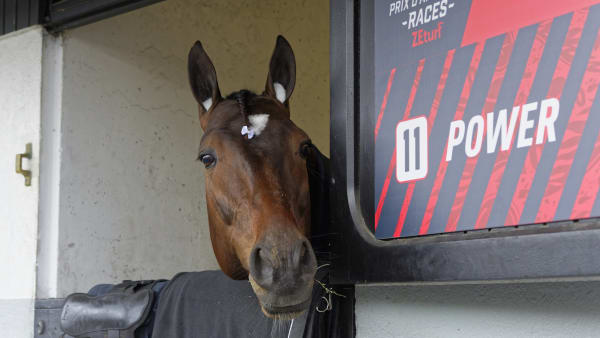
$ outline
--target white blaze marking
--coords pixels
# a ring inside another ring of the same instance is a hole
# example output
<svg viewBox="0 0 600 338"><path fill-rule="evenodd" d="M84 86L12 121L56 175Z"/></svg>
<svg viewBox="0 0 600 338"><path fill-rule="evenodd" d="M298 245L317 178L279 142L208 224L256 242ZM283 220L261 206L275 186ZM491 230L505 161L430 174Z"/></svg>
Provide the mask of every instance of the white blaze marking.
<svg viewBox="0 0 600 338"><path fill-rule="evenodd" d="M266 127L269 119L269 115L267 114L253 114L255 115L250 115L248 118L251 124L251 127L254 132L254 135L259 136Z"/></svg>
<svg viewBox="0 0 600 338"><path fill-rule="evenodd" d="M276 98L282 103L284 103L286 99L286 91L284 87L280 83L276 82L273 85L275 92Z"/></svg>
<svg viewBox="0 0 600 338"><path fill-rule="evenodd" d="M211 108L212 104L212 98L210 98L206 99L206 100L202 102L202 104L206 111L207 111Z"/></svg>

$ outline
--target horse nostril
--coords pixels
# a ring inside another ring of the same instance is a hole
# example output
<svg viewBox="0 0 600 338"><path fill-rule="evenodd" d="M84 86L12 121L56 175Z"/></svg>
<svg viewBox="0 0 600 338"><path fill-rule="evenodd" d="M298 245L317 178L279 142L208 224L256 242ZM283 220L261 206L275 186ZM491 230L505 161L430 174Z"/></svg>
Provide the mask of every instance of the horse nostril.
<svg viewBox="0 0 600 338"><path fill-rule="evenodd" d="M297 271L301 273L307 271L311 271L316 267L316 262L309 242L305 239L301 240L294 253L294 267L299 270Z"/></svg>
<svg viewBox="0 0 600 338"><path fill-rule="evenodd" d="M250 268L250 272L251 276L258 285L263 288L267 290L271 288L273 284L274 271L272 263L268 256L268 250L265 250L259 246L255 246L251 253L249 262Z"/></svg>
<svg viewBox="0 0 600 338"><path fill-rule="evenodd" d="M302 259L302 265L305 266L309 266L313 260L312 249L309 244L307 240L305 240L302 246L303 250Z"/></svg>

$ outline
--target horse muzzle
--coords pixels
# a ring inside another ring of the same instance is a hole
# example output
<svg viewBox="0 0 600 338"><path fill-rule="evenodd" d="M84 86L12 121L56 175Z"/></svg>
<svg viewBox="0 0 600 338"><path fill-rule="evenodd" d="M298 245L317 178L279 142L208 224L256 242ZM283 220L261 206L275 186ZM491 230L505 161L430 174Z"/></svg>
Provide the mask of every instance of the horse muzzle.
<svg viewBox="0 0 600 338"><path fill-rule="evenodd" d="M250 274L249 279L265 314L270 317L284 317L291 318L295 317L307 309L310 303L316 268L316 259L312 247L306 238L302 237L292 241L286 240L272 240L266 239L258 242L252 250L249 259Z"/></svg>

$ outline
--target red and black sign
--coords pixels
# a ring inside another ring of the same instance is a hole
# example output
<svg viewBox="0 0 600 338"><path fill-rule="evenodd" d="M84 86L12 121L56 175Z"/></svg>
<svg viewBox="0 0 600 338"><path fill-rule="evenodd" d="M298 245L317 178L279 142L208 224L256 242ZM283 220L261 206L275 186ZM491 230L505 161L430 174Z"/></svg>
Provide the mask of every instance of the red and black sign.
<svg viewBox="0 0 600 338"><path fill-rule="evenodd" d="M600 80L600 0L559 1L555 0L415 0L387 1L377 0L375 4L375 97L378 110L374 112L375 126L375 234L377 238L403 237L584 218L600 217L600 95L596 96Z"/></svg>

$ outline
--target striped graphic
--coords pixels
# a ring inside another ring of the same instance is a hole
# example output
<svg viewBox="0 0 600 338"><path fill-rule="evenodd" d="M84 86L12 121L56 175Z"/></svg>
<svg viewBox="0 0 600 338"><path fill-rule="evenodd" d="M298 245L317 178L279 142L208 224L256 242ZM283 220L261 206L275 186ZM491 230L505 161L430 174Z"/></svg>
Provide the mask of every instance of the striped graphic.
<svg viewBox="0 0 600 338"><path fill-rule="evenodd" d="M375 236L380 239L429 235L433 234L595 217L600 217L600 94L600 0L586 0L582 2L537 1L522 3L517 0L467 0L455 3L441 22L414 24L405 12L390 13L388 1L375 0L375 95L379 105L374 113L375 171L374 222ZM508 18L503 15L520 6L531 9ZM412 9L426 7L417 2Z"/></svg>
<svg viewBox="0 0 600 338"><path fill-rule="evenodd" d="M481 115L485 121L487 112L492 112L496 103L502 82L505 76L511 54L514 46L515 38L514 34L510 33L505 36L499 59L498 59L491 83ZM475 156L467 159L458 187L445 230L447 232L455 231L461 214L464 203L479 156ZM484 129L484 138L485 136L485 127Z"/></svg>
<svg viewBox="0 0 600 338"><path fill-rule="evenodd" d="M379 114L377 120L374 132L374 136L376 142L378 134L380 128L382 119L387 105L389 95L392 85L396 71L396 68L393 68L391 71L388 79L387 86L381 106Z"/></svg>
<svg viewBox="0 0 600 338"><path fill-rule="evenodd" d="M579 92L560 146L549 180L536 217L536 222L546 222L554 220L556 210L569 172L587 120L600 82L600 39L596 38L590 59L581 84Z"/></svg>
<svg viewBox="0 0 600 338"><path fill-rule="evenodd" d="M377 230L383 207L387 194L392 177L394 173L395 166L396 160L396 148L394 148L390 162L388 166L387 172L382 190L379 196L378 203L376 208L374 228Z"/></svg>
<svg viewBox="0 0 600 338"><path fill-rule="evenodd" d="M430 226L434 211L439 195L446 172L448 164L445 160L446 156L446 151L445 149L440 160L434 183L419 232L421 234L426 234ZM462 118L470 93L481 58L483 51L484 43L478 43L475 48L461 94L456 112L454 116L454 120L458 120Z"/></svg>
<svg viewBox="0 0 600 338"><path fill-rule="evenodd" d="M526 103L535 76L537 72L538 67L551 26L551 20L540 24L537 31L531 51L528 58L524 73L515 99L514 106L521 106ZM497 155L493 168L479 211L474 229L481 229L487 226L489 217L506 167L516 134L517 133L513 133L508 151L500 151Z"/></svg>
<svg viewBox="0 0 600 338"><path fill-rule="evenodd" d="M547 97L560 97L570 69L571 65L587 16L588 10L574 12L560 55L554 74ZM517 186L510 205L510 209L506 217L504 225L518 225L522 215L526 200L533 182L537 167L541 158L544 145L544 143L540 144L533 144L529 149L526 160L523 167L519 178L517 182Z"/></svg>
<svg viewBox="0 0 600 338"><path fill-rule="evenodd" d="M595 202L600 190L600 133L599 133L595 143L593 152L591 156L591 159L586 168L586 172L583 178L582 183L578 192L576 201L571 214L571 218L575 219L586 218L590 217Z"/></svg>
<svg viewBox="0 0 600 338"><path fill-rule="evenodd" d="M455 50L452 50L447 53L444 63L442 74L438 84L428 117L428 137L430 136L438 111L448 76L454 55ZM394 233L394 237L400 236L404 225L416 183L411 181L408 186L407 191L400 213Z"/></svg>
<svg viewBox="0 0 600 338"><path fill-rule="evenodd" d="M394 146L383 188L379 197L379 201L376 209L375 218L375 230L377 229L383 206L389 187L392 176L394 172L396 160L396 150ZM409 116L415 97L425 63L425 59L421 59L419 62L408 100L402 120L406 120ZM382 109L380 115L382 116L387 102L387 98L389 94L389 90L387 90L382 105ZM390 79L388 81L388 88L391 88L391 84L396 69L393 69L390 75ZM375 134L375 138L377 138L377 127Z"/></svg>

